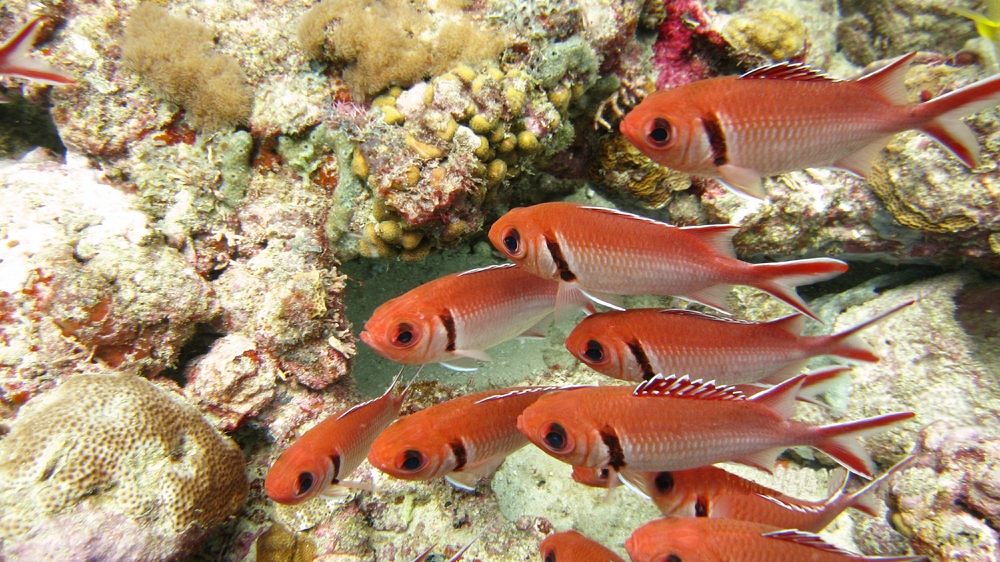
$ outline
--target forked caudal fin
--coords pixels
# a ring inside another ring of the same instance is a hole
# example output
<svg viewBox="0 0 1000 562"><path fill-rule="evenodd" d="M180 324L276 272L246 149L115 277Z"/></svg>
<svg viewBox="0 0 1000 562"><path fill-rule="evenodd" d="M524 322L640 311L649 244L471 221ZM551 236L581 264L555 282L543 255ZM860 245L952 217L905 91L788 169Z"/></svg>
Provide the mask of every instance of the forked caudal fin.
<svg viewBox="0 0 1000 562"><path fill-rule="evenodd" d="M848 269L848 265L840 260L825 258L817 258L778 263L756 264L752 266L757 277L757 281L751 285L772 295L812 318L818 321L822 322L809 308L803 300L795 293L795 287L828 280L842 273Z"/></svg>
<svg viewBox="0 0 1000 562"><path fill-rule="evenodd" d="M875 324L896 312L913 304L916 301L910 300L870 319L854 327L829 337L835 345L829 353L852 361L871 362L876 362L880 359L874 354L873 348L858 336L858 332Z"/></svg>
<svg viewBox="0 0 1000 562"><path fill-rule="evenodd" d="M915 417L914 412L900 412L857 421L825 426L815 429L821 440L813 446L829 455L835 460L849 470L866 478L872 478L874 463L857 438L879 433L898 423Z"/></svg>
<svg viewBox="0 0 1000 562"><path fill-rule="evenodd" d="M980 148L975 133L960 119L1000 104L1000 75L996 75L920 104L918 111L930 120L920 127L921 131L933 137L969 167L975 167L979 165Z"/></svg>
<svg viewBox="0 0 1000 562"><path fill-rule="evenodd" d="M877 478L855 492L844 497L847 506L863 512L873 517L878 516L878 505L882 501L875 497L878 490L887 480L911 462L915 457L910 455L899 462Z"/></svg>

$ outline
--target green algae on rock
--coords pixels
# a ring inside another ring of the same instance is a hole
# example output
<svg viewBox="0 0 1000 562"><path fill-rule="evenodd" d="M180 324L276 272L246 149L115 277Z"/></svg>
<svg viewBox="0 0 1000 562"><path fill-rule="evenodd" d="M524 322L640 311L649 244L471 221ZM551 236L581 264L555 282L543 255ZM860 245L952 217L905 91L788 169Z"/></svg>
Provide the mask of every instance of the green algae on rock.
<svg viewBox="0 0 1000 562"><path fill-rule="evenodd" d="M0 445L0 555L28 560L59 560L92 558L162 560L175 559L193 551L210 531L239 509L248 494L244 456L235 443L215 431L194 408L172 393L134 375L101 372L72 377L52 392L26 405Z"/></svg>

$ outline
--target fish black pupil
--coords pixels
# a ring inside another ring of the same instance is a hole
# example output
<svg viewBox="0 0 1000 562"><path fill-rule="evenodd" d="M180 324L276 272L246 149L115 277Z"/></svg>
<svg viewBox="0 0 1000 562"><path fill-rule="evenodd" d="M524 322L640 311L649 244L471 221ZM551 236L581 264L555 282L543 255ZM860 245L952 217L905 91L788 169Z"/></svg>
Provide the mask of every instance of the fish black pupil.
<svg viewBox="0 0 1000 562"><path fill-rule="evenodd" d="M550 425L549 432L546 434L545 439L546 443L555 450L559 450L563 448L565 444L565 429L559 424L554 424Z"/></svg>
<svg viewBox="0 0 1000 562"><path fill-rule="evenodd" d="M674 485L674 481L670 472L659 472L654 480L657 490L661 493L665 493L671 490Z"/></svg>
<svg viewBox="0 0 1000 562"><path fill-rule="evenodd" d="M656 119L653 124L653 128L649 131L649 137L654 143L661 144L666 143L670 137L670 125L665 119Z"/></svg>
<svg viewBox="0 0 1000 562"><path fill-rule="evenodd" d="M313 484L313 478L311 474L307 472L302 472L298 477L299 493L302 494L308 492L311 488Z"/></svg>
<svg viewBox="0 0 1000 562"><path fill-rule="evenodd" d="M409 343L412 339L412 333L409 331L402 331L397 335L397 340L401 343Z"/></svg>
<svg viewBox="0 0 1000 562"><path fill-rule="evenodd" d="M603 351L603 346L598 342L594 340L589 340L586 345L586 348L584 352L585 357L593 361L597 362L602 360L604 356Z"/></svg>
<svg viewBox="0 0 1000 562"><path fill-rule="evenodd" d="M556 555L554 551L549 551L546 555L544 561L545 562L556 562Z"/></svg>
<svg viewBox="0 0 1000 562"><path fill-rule="evenodd" d="M680 557L674 554L671 554L667 557L666 562L682 562Z"/></svg>
<svg viewBox="0 0 1000 562"><path fill-rule="evenodd" d="M609 472L607 468L603 468L599 473L598 478L602 480L607 479L609 476Z"/></svg>
<svg viewBox="0 0 1000 562"><path fill-rule="evenodd" d="M407 470L416 470L420 467L421 463L421 454L417 451L412 450L408 450L405 454L405 458L402 467Z"/></svg>
<svg viewBox="0 0 1000 562"><path fill-rule="evenodd" d="M508 251L512 253L516 253L519 247L520 239L519 235L517 231L512 229L507 234L503 239L503 243L505 247Z"/></svg>

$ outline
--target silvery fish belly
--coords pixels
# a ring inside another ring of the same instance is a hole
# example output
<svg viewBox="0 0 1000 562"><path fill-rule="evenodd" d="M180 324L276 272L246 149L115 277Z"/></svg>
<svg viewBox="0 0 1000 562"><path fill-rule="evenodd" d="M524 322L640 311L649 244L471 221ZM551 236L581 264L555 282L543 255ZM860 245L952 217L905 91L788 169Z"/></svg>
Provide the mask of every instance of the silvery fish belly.
<svg viewBox="0 0 1000 562"><path fill-rule="evenodd" d="M397 362L415 364L438 362L459 370L475 370L475 360L491 361L485 349L521 335L537 337L543 336L548 317L554 310L558 284L527 273L513 264L504 264L449 275L422 285L378 307L366 324L360 338L381 355Z"/></svg>
<svg viewBox="0 0 1000 562"><path fill-rule="evenodd" d="M795 413L795 398L807 376L801 375L747 399L740 391L686 378L658 376L633 389L625 387L593 387L568 390L544 396L525 410L518 420L518 427L529 439L549 455L575 466L640 471L684 470L732 460L769 471L780 453L791 446L806 445L822 450L851 471L870 478L874 465L856 437L881 431L914 415L910 413L891 414L853 422L817 427L788 419Z"/></svg>

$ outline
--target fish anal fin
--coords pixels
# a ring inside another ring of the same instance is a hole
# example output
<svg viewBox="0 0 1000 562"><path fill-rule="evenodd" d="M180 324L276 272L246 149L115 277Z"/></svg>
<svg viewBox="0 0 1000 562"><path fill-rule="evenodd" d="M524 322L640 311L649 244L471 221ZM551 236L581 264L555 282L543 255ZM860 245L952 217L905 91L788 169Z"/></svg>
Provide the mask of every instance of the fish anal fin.
<svg viewBox="0 0 1000 562"><path fill-rule="evenodd" d="M750 400L754 402L770 409L779 415L784 419L788 419L794 415L796 410L795 402L802 385L806 379L806 375L798 375L778 385L754 395Z"/></svg>
<svg viewBox="0 0 1000 562"><path fill-rule="evenodd" d="M688 300L708 306L726 314L732 314L724 301L732 289L732 285L724 284L719 284L682 295L678 295Z"/></svg>
<svg viewBox="0 0 1000 562"><path fill-rule="evenodd" d="M778 385L798 375L808 360L804 359L791 362L785 365L778 370L766 376L758 382L769 385Z"/></svg>
<svg viewBox="0 0 1000 562"><path fill-rule="evenodd" d="M713 381L705 382L700 379L691 381L687 375L680 377L673 375L666 376L656 374L656 376L638 385L632 394L637 397L663 397L682 398L702 400L720 400L724 401L745 400L745 394L731 386L716 385Z"/></svg>
<svg viewBox="0 0 1000 562"><path fill-rule="evenodd" d="M769 473L773 473L773 469L778 456L785 451L786 447L775 447L777 448L768 449L752 453L733 461L735 462L756 468Z"/></svg>
<svg viewBox="0 0 1000 562"><path fill-rule="evenodd" d="M474 474L466 472L452 472L445 476L446 481L447 481L455 487L464 491L473 492L476 490L476 486L478 482L478 476Z"/></svg>
<svg viewBox="0 0 1000 562"><path fill-rule="evenodd" d="M779 540L817 549L821 551L842 556L846 559L861 561L866 560L873 562L908 562L927 561L926 557L920 556L876 557L866 557L831 544L818 535L793 529L786 529L762 534L763 537Z"/></svg>
<svg viewBox="0 0 1000 562"><path fill-rule="evenodd" d="M888 144L893 137L891 136L881 137L850 154L841 158L834 163L833 167L845 170L854 174L862 178L866 178L870 173L873 167L874 163L879 157L881 152Z"/></svg>
<svg viewBox="0 0 1000 562"><path fill-rule="evenodd" d="M526 339L545 339L547 335L547 330L553 319L553 314L548 314L532 326L523 332L518 337Z"/></svg>
<svg viewBox="0 0 1000 562"><path fill-rule="evenodd" d="M740 227L737 225L724 224L726 225L715 225L684 227L682 229L685 233L689 234L697 238L710 247L718 254L728 258L737 259L734 246L732 241L733 237L738 231Z"/></svg>
<svg viewBox="0 0 1000 562"><path fill-rule="evenodd" d="M781 62L776 64L769 65L757 68L746 73L740 76L740 79L757 79L780 80L809 81L837 82L838 80L823 73L822 71L800 63Z"/></svg>
<svg viewBox="0 0 1000 562"><path fill-rule="evenodd" d="M905 75L916 52L911 52L897 58L885 66L856 80L857 84L862 84L883 96L886 100L895 105L904 105L908 103L908 96L904 82Z"/></svg>
<svg viewBox="0 0 1000 562"><path fill-rule="evenodd" d="M763 179L760 173L752 169L728 163L722 165L717 168L721 177L719 180L722 185L736 194L758 200L762 200L766 198L766 194L763 187Z"/></svg>
<svg viewBox="0 0 1000 562"><path fill-rule="evenodd" d="M772 327L781 329L795 336L800 336L804 327L806 315L801 314L794 314L767 322L767 325Z"/></svg>

